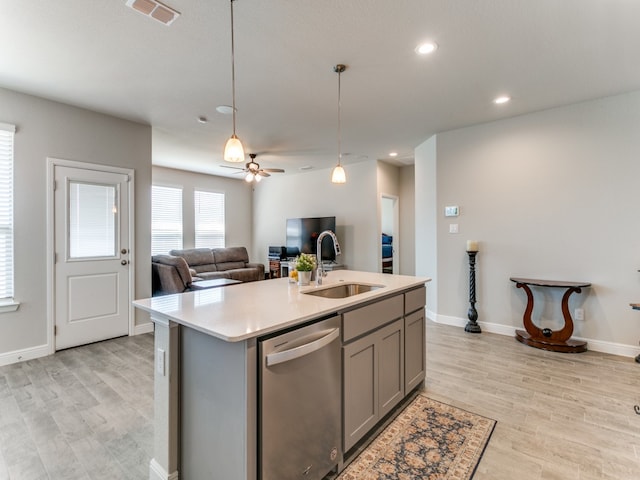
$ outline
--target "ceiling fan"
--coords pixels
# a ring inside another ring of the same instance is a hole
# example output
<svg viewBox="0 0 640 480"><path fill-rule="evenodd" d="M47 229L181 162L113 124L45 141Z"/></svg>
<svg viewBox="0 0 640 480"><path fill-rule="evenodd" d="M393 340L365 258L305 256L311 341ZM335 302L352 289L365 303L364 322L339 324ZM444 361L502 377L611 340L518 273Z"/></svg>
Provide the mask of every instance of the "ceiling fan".
<svg viewBox="0 0 640 480"><path fill-rule="evenodd" d="M250 155L251 161L245 164L245 168L234 167L226 165L221 165L222 167L235 169L240 171L236 173L246 173L245 180L248 182L254 181L259 182L261 179L261 177L269 177L271 173L284 173L285 170L277 168L260 168L260 166L255 160L257 154L251 153Z"/></svg>

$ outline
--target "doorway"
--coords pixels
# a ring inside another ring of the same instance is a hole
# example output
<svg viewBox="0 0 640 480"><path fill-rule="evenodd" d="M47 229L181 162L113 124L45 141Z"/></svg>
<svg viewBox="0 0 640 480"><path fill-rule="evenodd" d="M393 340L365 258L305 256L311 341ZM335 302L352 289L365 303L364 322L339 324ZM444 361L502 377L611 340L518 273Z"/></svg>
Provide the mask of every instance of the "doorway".
<svg viewBox="0 0 640 480"><path fill-rule="evenodd" d="M49 229L48 240L51 266L49 278L49 330L53 335L49 350L53 351L130 334L132 330L132 300L133 259L131 248L133 237L131 202L133 195L133 170L54 159L48 159L49 187Z"/></svg>
<svg viewBox="0 0 640 480"><path fill-rule="evenodd" d="M381 273L391 273L395 274L399 273L399 210L398 205L399 199L396 195L381 194L381 206L380 210L381 214L380 222L381 228Z"/></svg>

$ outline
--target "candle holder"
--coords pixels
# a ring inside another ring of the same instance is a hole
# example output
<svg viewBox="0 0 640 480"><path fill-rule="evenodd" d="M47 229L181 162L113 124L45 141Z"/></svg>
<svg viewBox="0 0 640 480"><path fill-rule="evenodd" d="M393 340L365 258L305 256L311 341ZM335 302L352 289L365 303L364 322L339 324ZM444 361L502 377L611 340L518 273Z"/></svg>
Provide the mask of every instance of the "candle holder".
<svg viewBox="0 0 640 480"><path fill-rule="evenodd" d="M475 276L475 266L477 251L467 251L469 259L469 300L470 306L468 310L468 321L465 327L465 332L474 333L481 333L481 329L477 322L478 314L475 308L476 299Z"/></svg>

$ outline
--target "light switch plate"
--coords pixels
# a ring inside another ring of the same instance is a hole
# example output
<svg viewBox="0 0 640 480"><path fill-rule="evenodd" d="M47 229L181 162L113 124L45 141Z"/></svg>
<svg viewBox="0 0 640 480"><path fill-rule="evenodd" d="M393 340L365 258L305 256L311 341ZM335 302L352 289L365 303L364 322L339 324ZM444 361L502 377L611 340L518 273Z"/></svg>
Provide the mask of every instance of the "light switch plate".
<svg viewBox="0 0 640 480"><path fill-rule="evenodd" d="M458 224L450 224L449 227L449 233L455 234L459 233Z"/></svg>
<svg viewBox="0 0 640 480"><path fill-rule="evenodd" d="M163 376L165 375L165 350L161 349L157 349L156 362L157 373Z"/></svg>

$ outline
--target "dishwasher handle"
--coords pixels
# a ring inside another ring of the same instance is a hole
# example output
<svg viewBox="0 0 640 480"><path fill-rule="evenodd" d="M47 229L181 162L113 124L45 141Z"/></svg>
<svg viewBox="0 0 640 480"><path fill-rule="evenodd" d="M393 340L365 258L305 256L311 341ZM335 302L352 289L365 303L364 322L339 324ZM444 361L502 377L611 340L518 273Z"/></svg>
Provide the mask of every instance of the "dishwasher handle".
<svg viewBox="0 0 640 480"><path fill-rule="evenodd" d="M340 328L334 328L330 330L328 334L316 340L306 344L293 348L279 352L277 352L266 355L266 362L267 366L270 366L282 363L299 358L316 351L331 343L340 336Z"/></svg>

